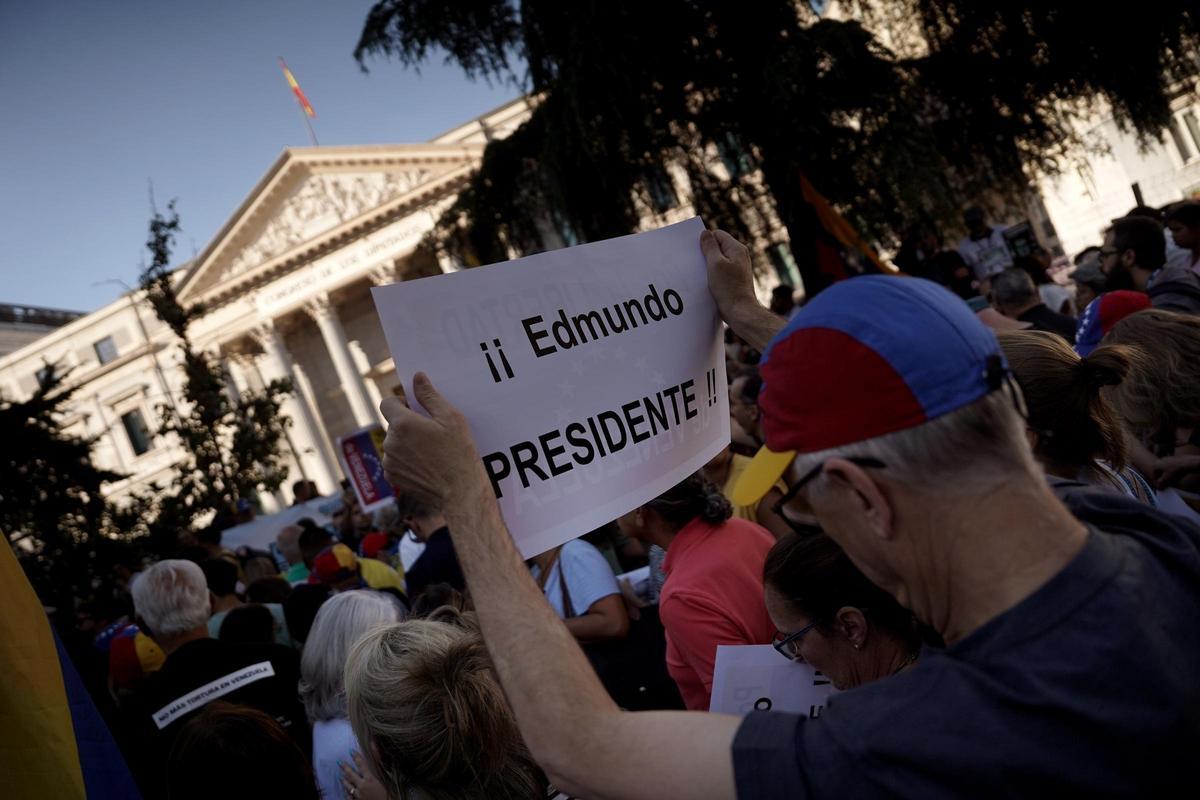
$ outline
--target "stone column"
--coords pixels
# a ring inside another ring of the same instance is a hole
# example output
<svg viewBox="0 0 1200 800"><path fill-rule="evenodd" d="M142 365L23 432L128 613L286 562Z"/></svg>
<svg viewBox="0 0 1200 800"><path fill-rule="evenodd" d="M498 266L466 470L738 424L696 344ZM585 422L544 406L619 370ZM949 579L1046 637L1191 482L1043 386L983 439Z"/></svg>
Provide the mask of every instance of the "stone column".
<svg viewBox="0 0 1200 800"><path fill-rule="evenodd" d="M357 425L364 427L375 423L378 417L372 410L368 393L362 378L356 367L343 329L335 308L327 295L322 295L306 303L305 309L317 324L330 356Z"/></svg>
<svg viewBox="0 0 1200 800"><path fill-rule="evenodd" d="M386 421L379 409L380 404L382 400L382 396L376 383L369 375L371 369L369 360L360 342L356 341L350 341L349 346L356 366L359 372L363 377L364 384L377 420L386 427Z"/></svg>
<svg viewBox="0 0 1200 800"><path fill-rule="evenodd" d="M339 484L335 474L331 469L321 447L314 418L316 413L297 389L281 403L281 411L293 421L288 436L304 477L317 482L322 491L330 491ZM272 322L268 321L252 329L251 335L263 349L263 355L258 359L260 371L265 381L286 377L296 383L292 367L292 361L281 336Z"/></svg>
<svg viewBox="0 0 1200 800"><path fill-rule="evenodd" d="M292 363L292 369L298 395L310 408L314 409L314 425L319 439L318 446L318 451L323 454L326 464L333 465L332 469L335 475L341 475L340 462L333 448L333 440L330 436L319 413L316 397L310 380L300 364ZM334 493L338 486L320 487L325 492Z"/></svg>

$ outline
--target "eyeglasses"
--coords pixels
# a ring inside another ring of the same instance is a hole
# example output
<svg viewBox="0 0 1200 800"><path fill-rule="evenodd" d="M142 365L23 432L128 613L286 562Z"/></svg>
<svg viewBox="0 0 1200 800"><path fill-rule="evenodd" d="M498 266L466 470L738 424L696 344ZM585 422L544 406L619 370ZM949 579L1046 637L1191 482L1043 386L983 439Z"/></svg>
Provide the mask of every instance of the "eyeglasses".
<svg viewBox="0 0 1200 800"><path fill-rule="evenodd" d="M814 622L789 635L785 635L781 632L777 632L773 645L780 654L791 661L803 660L799 652L800 643L804 636L816 626Z"/></svg>
<svg viewBox="0 0 1200 800"><path fill-rule="evenodd" d="M820 526L809 523L796 522L784 513L784 507L789 502L808 484L821 474L828 462L822 461L805 474L795 483L788 490L772 507L772 511L777 515L796 533L800 535L814 535L822 532ZM882 469L887 466L881 461L871 457L860 457L850 456L843 459L858 466L866 468Z"/></svg>

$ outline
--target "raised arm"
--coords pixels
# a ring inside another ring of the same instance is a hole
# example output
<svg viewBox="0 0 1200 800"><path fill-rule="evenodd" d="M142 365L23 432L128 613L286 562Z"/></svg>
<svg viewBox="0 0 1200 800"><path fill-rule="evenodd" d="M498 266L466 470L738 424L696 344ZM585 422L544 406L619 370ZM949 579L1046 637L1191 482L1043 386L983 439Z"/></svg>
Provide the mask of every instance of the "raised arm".
<svg viewBox="0 0 1200 800"><path fill-rule="evenodd" d="M701 233L700 244L706 260L709 290L717 304L721 317L735 333L760 352L764 351L771 340L787 322L766 308L758 301L755 291L749 252L747 248L727 233L721 230L707 231Z"/></svg>
<svg viewBox="0 0 1200 800"><path fill-rule="evenodd" d="M732 798L735 794L731 746L740 721L737 717L679 712L621 712L605 691L574 638L545 601L507 531L490 484L462 415L437 393L425 375L418 373L413 380L417 400L430 414L429 419L410 410L401 398L386 398L380 408L390 424L384 448L386 477L399 488L446 509L447 523L498 675L532 754L561 790L593 798L656 800L663 797Z"/></svg>

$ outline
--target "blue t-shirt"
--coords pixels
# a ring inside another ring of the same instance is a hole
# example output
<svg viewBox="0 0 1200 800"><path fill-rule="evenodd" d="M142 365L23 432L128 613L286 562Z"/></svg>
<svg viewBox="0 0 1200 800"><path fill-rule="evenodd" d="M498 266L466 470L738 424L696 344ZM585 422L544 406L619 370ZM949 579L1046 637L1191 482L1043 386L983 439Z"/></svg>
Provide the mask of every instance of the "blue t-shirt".
<svg viewBox="0 0 1200 800"><path fill-rule="evenodd" d="M1193 760L1200 751L1200 529L1113 493L1073 491L1062 499L1090 529L1084 548L1059 574L1028 598L945 650L925 650L912 670L832 697L818 719L758 711L743 722L732 747L739 798L1151 797L1200 796Z"/></svg>
<svg viewBox="0 0 1200 800"><path fill-rule="evenodd" d="M592 604L605 597L621 593L614 574L606 559L594 546L580 539L567 542L562 548L559 557L551 569L543 590L552 607L561 618L584 615ZM565 578L573 614L567 615L563 599L562 583ZM536 580L540 575L540 569L536 565L531 569Z"/></svg>

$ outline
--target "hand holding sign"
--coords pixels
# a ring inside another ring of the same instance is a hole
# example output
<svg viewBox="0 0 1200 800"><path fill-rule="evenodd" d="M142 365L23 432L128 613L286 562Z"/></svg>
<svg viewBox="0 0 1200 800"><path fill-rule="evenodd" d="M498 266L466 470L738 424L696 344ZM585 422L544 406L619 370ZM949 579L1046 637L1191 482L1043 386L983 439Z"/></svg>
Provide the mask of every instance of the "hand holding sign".
<svg viewBox="0 0 1200 800"><path fill-rule="evenodd" d="M449 499L473 495L471 489L488 486L488 481L465 418L458 410L441 396L424 373L418 371L413 379L415 398L430 416L424 416L411 409L401 388L397 397L384 398L379 407L389 425L384 446L384 467L387 478L400 492L408 493L436 508L443 508Z"/></svg>
<svg viewBox="0 0 1200 800"><path fill-rule="evenodd" d="M509 530L526 558L608 522L666 490L704 465L729 442L729 421L720 320L707 281L699 241L703 226L698 218L654 231L531 256L509 262L375 288L373 294L398 373L426 370L438 380L438 393L423 376L408 392L431 414L429 420L393 401L380 406L398 430L387 435L387 465L398 488L442 505L465 502L461 492L477 490L481 473L490 499L498 501Z"/></svg>
<svg viewBox="0 0 1200 800"><path fill-rule="evenodd" d="M704 230L700 236L700 245L706 261L708 285L723 317L727 319L736 312L741 305L748 304L759 305L756 297L749 250L726 232L719 230L712 231Z"/></svg>

